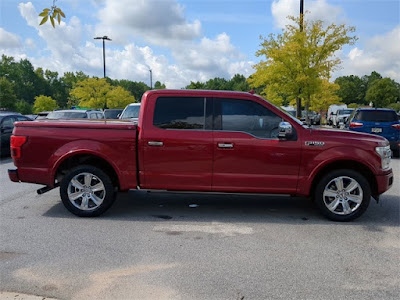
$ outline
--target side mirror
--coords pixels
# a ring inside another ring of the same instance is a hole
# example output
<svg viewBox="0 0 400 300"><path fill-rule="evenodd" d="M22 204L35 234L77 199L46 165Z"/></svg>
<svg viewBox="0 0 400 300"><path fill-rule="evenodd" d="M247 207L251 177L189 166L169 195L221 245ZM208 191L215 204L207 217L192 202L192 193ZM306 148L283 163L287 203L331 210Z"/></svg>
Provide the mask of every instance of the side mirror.
<svg viewBox="0 0 400 300"><path fill-rule="evenodd" d="M284 140L290 139L293 135L293 129L292 125L288 122L281 122L280 121L278 129L279 127L278 137L279 139Z"/></svg>

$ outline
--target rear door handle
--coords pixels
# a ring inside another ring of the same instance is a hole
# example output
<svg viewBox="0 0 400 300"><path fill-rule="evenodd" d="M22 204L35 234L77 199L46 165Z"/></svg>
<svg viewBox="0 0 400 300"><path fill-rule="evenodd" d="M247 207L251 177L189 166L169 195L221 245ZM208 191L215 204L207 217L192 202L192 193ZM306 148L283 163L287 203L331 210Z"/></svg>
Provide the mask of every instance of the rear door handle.
<svg viewBox="0 0 400 300"><path fill-rule="evenodd" d="M159 141L149 141L148 144L150 146L163 146L163 142Z"/></svg>
<svg viewBox="0 0 400 300"><path fill-rule="evenodd" d="M218 143L218 147L221 148L234 148L234 147L233 143Z"/></svg>

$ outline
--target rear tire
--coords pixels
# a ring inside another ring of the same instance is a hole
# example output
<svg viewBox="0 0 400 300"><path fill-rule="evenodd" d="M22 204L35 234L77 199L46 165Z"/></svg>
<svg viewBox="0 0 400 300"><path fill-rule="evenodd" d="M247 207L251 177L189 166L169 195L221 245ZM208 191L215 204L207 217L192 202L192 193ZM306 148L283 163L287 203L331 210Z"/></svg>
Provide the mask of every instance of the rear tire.
<svg viewBox="0 0 400 300"><path fill-rule="evenodd" d="M335 221L340 221L342 222L351 221L361 216L367 210L371 196L371 190L368 181L359 173L355 171L346 169L332 171L325 175L319 182L316 187L314 197L316 203L321 213L329 219Z"/></svg>
<svg viewBox="0 0 400 300"><path fill-rule="evenodd" d="M91 165L83 165L73 168L62 180L60 186L60 196L65 207L72 213L81 217L92 217L99 216L111 207L115 199L115 194L114 187L110 178L105 172L98 168Z"/></svg>

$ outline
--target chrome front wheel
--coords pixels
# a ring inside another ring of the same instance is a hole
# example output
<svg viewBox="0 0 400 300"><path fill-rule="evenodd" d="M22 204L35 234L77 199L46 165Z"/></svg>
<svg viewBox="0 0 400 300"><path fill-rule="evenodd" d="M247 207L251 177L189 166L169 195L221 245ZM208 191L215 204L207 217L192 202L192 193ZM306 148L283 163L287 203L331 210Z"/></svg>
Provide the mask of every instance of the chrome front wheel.
<svg viewBox="0 0 400 300"><path fill-rule="evenodd" d="M330 219L336 221L350 221L355 219L362 215L368 207L371 195L371 191L369 183L364 176L357 172L352 170L342 169L344 170L334 170L325 175L317 184L315 191L314 198L321 212Z"/></svg>
<svg viewBox="0 0 400 300"><path fill-rule="evenodd" d="M341 176L331 180L325 187L323 194L324 203L328 209L332 212L336 214L343 215L347 215L352 213L356 211L360 206L363 200L363 191L359 183L355 179L345 176Z"/></svg>

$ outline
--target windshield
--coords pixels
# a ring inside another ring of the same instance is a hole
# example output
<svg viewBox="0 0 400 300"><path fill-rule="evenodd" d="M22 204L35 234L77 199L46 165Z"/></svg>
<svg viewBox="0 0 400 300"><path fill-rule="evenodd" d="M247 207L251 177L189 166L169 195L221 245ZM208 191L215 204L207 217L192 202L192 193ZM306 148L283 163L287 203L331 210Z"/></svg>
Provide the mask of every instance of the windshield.
<svg viewBox="0 0 400 300"><path fill-rule="evenodd" d="M139 117L140 105L128 105L123 112L120 117L120 119L124 119L137 118Z"/></svg>
<svg viewBox="0 0 400 300"><path fill-rule="evenodd" d="M54 111L50 113L49 113L46 118L49 119L74 119L87 118L87 116L86 112L66 112L58 111Z"/></svg>

